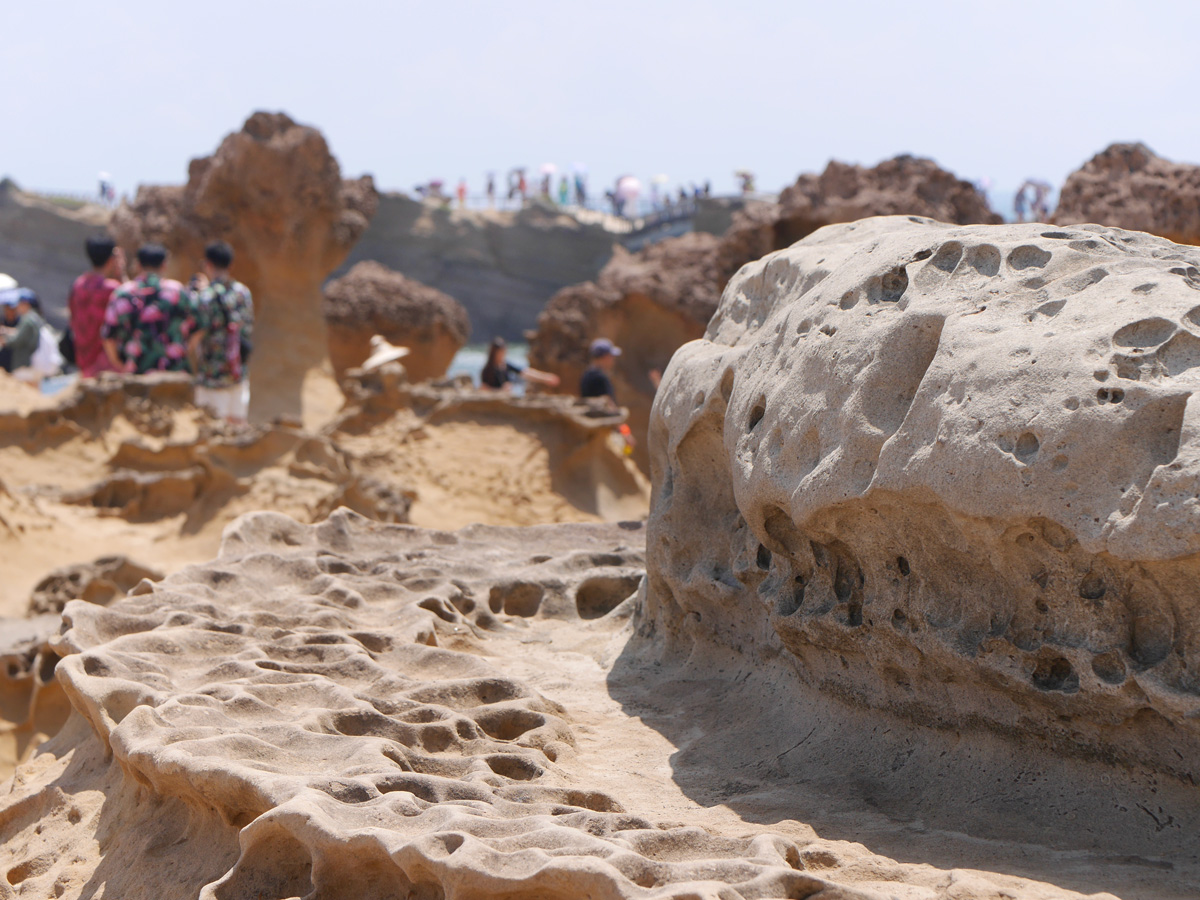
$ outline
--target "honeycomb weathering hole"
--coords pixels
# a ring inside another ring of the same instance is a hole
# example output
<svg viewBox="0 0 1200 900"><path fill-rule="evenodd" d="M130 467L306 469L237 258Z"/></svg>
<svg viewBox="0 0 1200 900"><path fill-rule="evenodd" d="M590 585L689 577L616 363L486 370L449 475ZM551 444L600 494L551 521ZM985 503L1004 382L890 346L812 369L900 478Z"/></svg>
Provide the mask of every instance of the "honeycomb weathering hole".
<svg viewBox="0 0 1200 900"><path fill-rule="evenodd" d="M596 619L608 614L637 590L642 578L641 573L631 573L594 576L583 581L576 590L576 605L579 616L584 619Z"/></svg>

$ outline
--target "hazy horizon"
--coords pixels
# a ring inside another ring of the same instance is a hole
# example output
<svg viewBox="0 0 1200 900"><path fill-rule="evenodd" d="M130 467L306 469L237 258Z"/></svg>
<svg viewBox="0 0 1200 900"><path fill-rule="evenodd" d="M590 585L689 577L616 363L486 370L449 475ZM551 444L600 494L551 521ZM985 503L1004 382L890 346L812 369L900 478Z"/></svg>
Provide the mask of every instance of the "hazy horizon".
<svg viewBox="0 0 1200 900"><path fill-rule="evenodd" d="M946 3L866 3L835 8L779 0L741 3L735 11L713 2L609 3L603 13L564 13L561 5L538 0L505 7L453 1L431 6L366 2L342 3L335 16L316 2L239 4L218 0L189 10L138 0L105 9L72 0L0 11L11 80L0 102L7 135L0 170L26 188L94 192L98 171L107 170L122 193L142 183L183 183L189 159L208 154L255 109L280 110L323 131L346 176L371 173L382 190L407 190L434 177L481 192L486 171L495 171L499 187L512 166L587 163L593 195L622 173L669 176L673 184L711 180L718 193L733 191L735 168L754 170L761 190L774 191L833 159L870 165L903 152L931 158L964 179L990 179L996 199L1032 176L1055 183L1114 141L1143 141L1163 156L1187 162L1200 158L1200 125L1175 97L1200 83L1200 66L1189 37L1200 22L1200 4L1093 2L1087 6L1017 2L989 9Z"/></svg>

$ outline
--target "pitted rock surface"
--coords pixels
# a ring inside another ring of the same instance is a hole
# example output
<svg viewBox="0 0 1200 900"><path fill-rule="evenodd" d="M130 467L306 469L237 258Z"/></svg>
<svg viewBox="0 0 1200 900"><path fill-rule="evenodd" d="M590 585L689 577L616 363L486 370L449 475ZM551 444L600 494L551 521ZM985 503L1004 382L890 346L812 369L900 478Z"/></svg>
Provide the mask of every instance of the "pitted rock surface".
<svg viewBox="0 0 1200 900"><path fill-rule="evenodd" d="M115 805L135 793L151 797L123 827L114 854L146 858L134 819L149 833L165 836L155 855L165 863L135 882L129 872L112 873L107 884L128 896L271 896L503 898L738 897L858 898L870 896L807 871L796 844L770 833L733 840L685 826L660 826L572 778L559 764L575 752L570 712L483 659L490 636L527 632L537 616L580 621L608 614L636 590L641 578L640 526L555 526L530 529L472 528L456 533L383 526L344 511L313 528L270 512L244 517L227 532L219 560L170 576L152 591L106 608L75 602L66 610L57 675L77 715L58 740L71 739ZM57 815L71 824L48 833L83 840L96 825L52 788L21 803L0 800L0 834L14 858L47 839L23 826ZM17 869L23 891L51 895L55 878L81 861L65 853L59 864L38 861ZM173 837L182 806L192 837L210 848L200 859L189 857Z"/></svg>
<svg viewBox="0 0 1200 900"><path fill-rule="evenodd" d="M649 537L648 628L664 627L678 649L713 640L763 654L789 653L803 679L843 698L941 728L985 728L1068 753L1154 767L1186 780L1200 774L1200 610L1194 587L1200 566L1200 444L1194 393L1200 385L1200 251L1150 236L1095 226L952 226L910 216L825 227L793 247L747 266L730 283L704 337L677 352L656 402L651 423L653 493Z"/></svg>

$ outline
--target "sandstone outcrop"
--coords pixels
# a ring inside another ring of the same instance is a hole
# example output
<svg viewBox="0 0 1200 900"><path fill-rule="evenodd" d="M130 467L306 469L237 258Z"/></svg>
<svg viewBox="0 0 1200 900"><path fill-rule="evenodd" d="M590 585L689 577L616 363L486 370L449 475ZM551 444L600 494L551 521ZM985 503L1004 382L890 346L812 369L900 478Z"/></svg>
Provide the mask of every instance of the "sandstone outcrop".
<svg viewBox="0 0 1200 900"><path fill-rule="evenodd" d="M1069 176L1061 191L1053 219L1057 224L1095 223L1151 233L1184 244L1200 245L1200 166L1173 162L1158 156L1145 145L1138 143L1112 144Z"/></svg>
<svg viewBox="0 0 1200 900"><path fill-rule="evenodd" d="M161 580L163 573L140 564L124 556L118 555L99 558L91 563L80 563L57 569L37 584L30 599L29 609L30 615L43 615L49 613L61 613L66 603L76 599L101 605L106 605L125 596L144 579L154 581Z"/></svg>
<svg viewBox="0 0 1200 900"><path fill-rule="evenodd" d="M530 345L530 364L561 376L565 390L574 390L587 363L586 350L592 338L605 335L632 352L620 358L614 379L619 401L630 409L630 425L640 444L635 456L642 467L649 468L645 442L654 388L646 374L649 369L660 369L678 347L702 333L727 282L743 265L791 244L823 225L877 215L906 214L960 224L1000 223L976 188L929 160L901 155L869 169L832 161L821 175L805 174L783 192L778 203L755 200L739 204L731 216L732 225L718 238L700 233L664 241L633 254L618 250L595 282L563 289L552 299L540 317Z"/></svg>
<svg viewBox="0 0 1200 900"><path fill-rule="evenodd" d="M134 202L117 210L111 227L118 240L131 251L145 241L159 241L169 248L168 275L186 281L199 267L207 241L226 239L236 251L233 274L252 290L255 306L254 362L250 366L252 417L259 421L279 415L300 418L304 379L328 363L328 341L322 309L321 284L343 260L366 229L378 203L371 176L346 181L319 130L297 124L282 113L257 112L248 118L241 131L226 136L213 156L191 160L187 185L180 187L140 187Z"/></svg>
<svg viewBox="0 0 1200 900"><path fill-rule="evenodd" d="M613 254L613 247L621 238L598 224L586 224L565 213L535 204L515 212L446 209L399 194L386 193L379 196L379 207L368 228L337 275L364 259L376 261L457 299L467 310L478 341L499 335L515 342L521 340L553 294L563 287L593 279Z"/></svg>
<svg viewBox="0 0 1200 900"><path fill-rule="evenodd" d="M655 403L651 424L653 494L648 536L648 591L643 633L658 632L677 654L723 644L761 661L785 655L802 681L851 703L936 729L1001 734L1040 753L1115 761L1193 784L1200 771L1200 609L1193 586L1200 575L1200 453L1196 391L1200 384L1200 251L1146 235L1097 226L953 226L913 217L890 217L830 227L744 268L729 284L705 335L676 353Z"/></svg>
<svg viewBox="0 0 1200 900"><path fill-rule="evenodd" d="M612 709L590 653L620 632L642 579L642 524L544 526L525 530L475 526L454 533L381 525L342 510L314 527L268 512L243 517L227 531L218 560L177 573L149 591L106 608L75 601L65 611L63 633L50 641L54 680L72 712L68 722L0 793L0 846L8 885L26 896L80 896L97 889L132 900L172 897L444 898L448 900L683 898L865 900L902 895L937 900L1079 897L1074 893L1008 876L897 863L797 826L791 837L747 823L715 828L706 810L663 816L665 758L646 769L645 727Z"/></svg>
<svg viewBox="0 0 1200 900"><path fill-rule="evenodd" d="M365 261L357 264L343 276L328 283L324 288L325 318L329 331L329 347L332 364L339 379L349 369L360 366L371 354L370 338L378 333L394 345L406 347L410 352L404 359L404 368L412 382L443 377L453 357L466 342L470 332L470 323L465 309L453 298L375 262Z"/></svg>
<svg viewBox="0 0 1200 900"><path fill-rule="evenodd" d="M587 351L593 338L608 337L623 350L612 377L618 402L629 409L629 423L639 442L635 456L644 467L649 463L644 441L654 389L649 372L663 370L676 348L702 334L719 298L718 249L721 240L709 234L695 233L665 240L632 254L618 247L596 281L565 288L554 296L538 319L538 328L530 339L529 358L531 366L560 375L564 392L577 392L581 375L590 364Z"/></svg>
<svg viewBox="0 0 1200 900"><path fill-rule="evenodd" d="M10 275L21 284L37 291L48 320L60 328L67 323L66 301L73 280L90 266L84 251L85 240L90 236L104 233L111 215L108 210L95 205L70 202L66 205L23 191L11 180L0 180L0 271Z"/></svg>

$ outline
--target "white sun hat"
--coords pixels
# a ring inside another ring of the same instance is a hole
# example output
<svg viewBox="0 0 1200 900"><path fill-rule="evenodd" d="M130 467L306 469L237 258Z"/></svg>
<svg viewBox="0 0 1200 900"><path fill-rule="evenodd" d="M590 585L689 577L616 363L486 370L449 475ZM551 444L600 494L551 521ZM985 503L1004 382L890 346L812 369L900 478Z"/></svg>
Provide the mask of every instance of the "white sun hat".
<svg viewBox="0 0 1200 900"><path fill-rule="evenodd" d="M364 371L374 370L388 363L402 359L410 353L409 348L392 345L380 335L374 335L370 341L372 355L359 367Z"/></svg>

